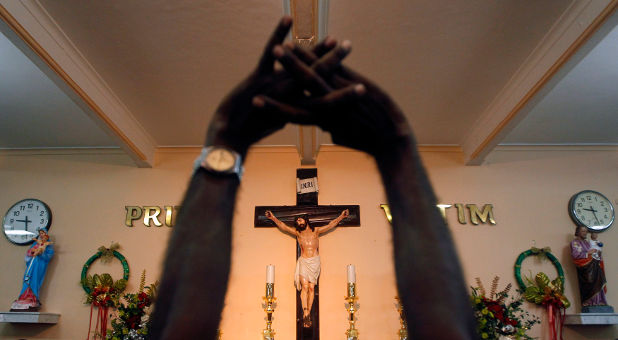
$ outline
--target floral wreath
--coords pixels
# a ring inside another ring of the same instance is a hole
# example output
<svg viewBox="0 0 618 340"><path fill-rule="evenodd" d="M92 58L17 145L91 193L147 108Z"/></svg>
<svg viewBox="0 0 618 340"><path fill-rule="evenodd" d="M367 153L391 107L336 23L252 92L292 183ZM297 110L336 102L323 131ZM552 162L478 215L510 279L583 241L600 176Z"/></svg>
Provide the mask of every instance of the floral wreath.
<svg viewBox="0 0 618 340"><path fill-rule="evenodd" d="M558 331L562 340L562 330L565 318L565 311L571 304L564 294L564 286L565 280L563 268L556 257L551 253L551 249L547 247L541 249L533 247L521 253L518 257L515 264L515 275L524 297L527 301L544 306L547 310L550 334L550 339L558 340ZM551 281L545 272L538 272L534 278L524 277L529 284L527 287L521 277L521 265L524 259L532 255L545 257L551 261L558 273L558 277Z"/></svg>
<svg viewBox="0 0 618 340"><path fill-rule="evenodd" d="M119 302L120 294L125 290L129 275L129 266L124 256L117 251L120 247L118 243L113 243L109 248L102 246L98 248L98 252L89 258L84 265L81 275L81 284L86 294L86 304L90 304L90 316L87 340L89 340L91 330L93 309L97 306L97 311L94 340L98 337L106 340L109 308L117 308ZM105 263L110 262L113 258L117 258L121 262L123 269L123 278L116 281L107 273L101 274L87 275L90 265L99 258Z"/></svg>
<svg viewBox="0 0 618 340"><path fill-rule="evenodd" d="M83 267L81 275L81 279L82 287L89 296L92 293L91 288L86 284L87 274L90 267L94 261L100 258L104 262L108 262L114 257L118 259L121 263L123 268L123 280L128 281L130 272L128 263L123 255L116 250L116 249L120 248L117 243L112 245L110 248L100 247L97 252L87 260Z"/></svg>
<svg viewBox="0 0 618 340"><path fill-rule="evenodd" d="M549 247L541 248L532 247L532 248L521 253L518 257L515 263L515 276L518 284L521 289L525 291L527 287L524 282L521 275L521 265L525 258L533 255L536 256L543 256L550 260L558 272L558 276L563 283L565 282L565 278L563 269L558 259L551 253L551 249Z"/></svg>

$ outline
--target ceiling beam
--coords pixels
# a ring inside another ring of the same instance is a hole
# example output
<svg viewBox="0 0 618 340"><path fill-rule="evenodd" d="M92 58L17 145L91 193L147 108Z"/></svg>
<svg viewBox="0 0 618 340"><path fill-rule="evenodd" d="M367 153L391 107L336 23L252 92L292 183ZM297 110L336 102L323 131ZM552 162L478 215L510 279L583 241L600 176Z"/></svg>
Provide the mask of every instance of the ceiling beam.
<svg viewBox="0 0 618 340"><path fill-rule="evenodd" d="M139 167L153 167L156 146L153 139L137 121L127 108L77 49L51 17L37 1L27 0L18 1L12 0L0 0L0 30L30 59L100 127L117 142L120 147L130 156Z"/></svg>
<svg viewBox="0 0 618 340"><path fill-rule="evenodd" d="M321 132L320 129L315 126L298 126L298 131L297 148L301 161L301 165L316 165L317 156L319 152L320 148L320 136Z"/></svg>
<svg viewBox="0 0 618 340"><path fill-rule="evenodd" d="M292 40L297 44L304 47L310 48L326 37L328 28L329 0L283 0L284 14L293 16L294 22L290 35ZM320 146L319 142L321 131L317 128L313 126L299 126L297 137L297 149L300 157L301 165L315 165Z"/></svg>
<svg viewBox="0 0 618 340"><path fill-rule="evenodd" d="M585 0L573 2L556 23L506 85L494 99L473 126L462 143L466 165L480 165L488 155L518 123L522 121L530 110L542 97L556 81L556 76L561 70L614 12L618 6L618 0Z"/></svg>

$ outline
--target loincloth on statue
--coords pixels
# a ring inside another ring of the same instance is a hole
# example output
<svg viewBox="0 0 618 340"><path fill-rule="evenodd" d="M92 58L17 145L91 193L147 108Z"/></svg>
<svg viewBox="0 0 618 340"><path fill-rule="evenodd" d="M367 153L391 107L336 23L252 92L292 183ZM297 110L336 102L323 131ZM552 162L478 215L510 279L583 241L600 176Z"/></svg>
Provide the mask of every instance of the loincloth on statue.
<svg viewBox="0 0 618 340"><path fill-rule="evenodd" d="M320 260L320 255L308 258L300 256L297 260L294 279L297 290L301 291L300 277L301 275L306 278L310 282L316 284L320 273L320 269L321 265Z"/></svg>

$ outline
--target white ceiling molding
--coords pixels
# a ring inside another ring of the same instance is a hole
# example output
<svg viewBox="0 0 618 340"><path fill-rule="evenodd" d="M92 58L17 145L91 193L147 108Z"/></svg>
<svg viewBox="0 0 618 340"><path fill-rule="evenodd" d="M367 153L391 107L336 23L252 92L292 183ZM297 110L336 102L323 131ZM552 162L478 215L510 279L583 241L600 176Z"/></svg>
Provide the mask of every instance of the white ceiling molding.
<svg viewBox="0 0 618 340"><path fill-rule="evenodd" d="M151 167L154 163L156 146L153 139L136 120L125 105L118 98L38 2L30 0L15 1L9 0L0 0L0 17L7 25L0 25L3 33L27 56L100 127L115 140L139 167Z"/></svg>
<svg viewBox="0 0 618 340"><path fill-rule="evenodd" d="M583 0L573 2L510 80L488 107L471 129L462 144L466 165L481 165L485 158L500 142L525 116L534 102L539 100L538 95L543 88L552 78L588 40L614 11L618 6L618 0Z"/></svg>
<svg viewBox="0 0 618 340"><path fill-rule="evenodd" d="M609 145L592 144L588 145L500 145L495 147L494 151L522 151L526 152L533 151L549 151L553 152L558 151L564 151L568 152L575 151L598 152L596 151L606 152L610 152L614 153L618 152L618 146L614 145Z"/></svg>

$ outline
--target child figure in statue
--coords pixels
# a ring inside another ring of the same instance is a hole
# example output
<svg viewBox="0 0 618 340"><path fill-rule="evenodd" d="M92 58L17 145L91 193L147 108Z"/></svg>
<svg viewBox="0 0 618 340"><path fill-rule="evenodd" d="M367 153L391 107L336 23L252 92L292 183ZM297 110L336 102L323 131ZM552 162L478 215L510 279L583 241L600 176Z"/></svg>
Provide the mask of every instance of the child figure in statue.
<svg viewBox="0 0 618 340"><path fill-rule="evenodd" d="M602 251L603 243L599 241L598 240L598 233L595 232L591 232L590 235L591 240L589 242L592 250L593 249L597 251L592 254L593 258L597 260L602 261Z"/></svg>
<svg viewBox="0 0 618 340"><path fill-rule="evenodd" d="M39 229L39 234L32 246L27 250L25 258L26 268L23 279L22 289L18 298L11 304L11 311L38 311L41 305L39 295L42 284L47 270L48 264L54 254L54 247L45 229Z"/></svg>

